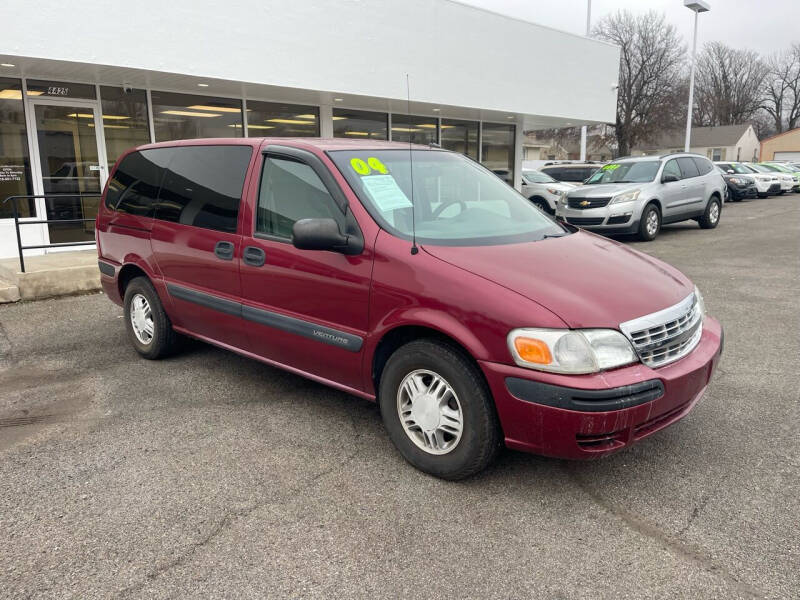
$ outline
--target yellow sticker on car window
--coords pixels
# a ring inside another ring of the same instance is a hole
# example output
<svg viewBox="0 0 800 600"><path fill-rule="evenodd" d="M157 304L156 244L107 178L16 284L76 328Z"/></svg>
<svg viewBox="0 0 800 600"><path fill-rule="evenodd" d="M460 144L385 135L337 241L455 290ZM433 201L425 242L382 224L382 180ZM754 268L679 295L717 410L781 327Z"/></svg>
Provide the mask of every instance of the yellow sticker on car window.
<svg viewBox="0 0 800 600"><path fill-rule="evenodd" d="M368 175L372 171L366 162L359 158L352 158L350 161L351 166L355 172L363 176Z"/></svg>
<svg viewBox="0 0 800 600"><path fill-rule="evenodd" d="M388 170L382 162L378 158L374 157L370 157L366 160L370 168L382 174L388 174Z"/></svg>
<svg viewBox="0 0 800 600"><path fill-rule="evenodd" d="M620 164L607 164L602 167L602 170L607 171L615 170L621 166Z"/></svg>

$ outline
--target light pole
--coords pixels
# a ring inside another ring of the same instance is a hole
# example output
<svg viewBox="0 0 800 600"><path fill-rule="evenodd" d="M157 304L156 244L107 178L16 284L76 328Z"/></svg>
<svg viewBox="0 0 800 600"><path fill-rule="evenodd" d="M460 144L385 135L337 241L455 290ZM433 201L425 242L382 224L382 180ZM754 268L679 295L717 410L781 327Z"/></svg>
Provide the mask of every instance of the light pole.
<svg viewBox="0 0 800 600"><path fill-rule="evenodd" d="M581 127L580 161L586 161L587 141L587 126L585 125ZM587 9L586 32L587 38L590 34L591 14L591 0L587 0Z"/></svg>
<svg viewBox="0 0 800 600"><path fill-rule="evenodd" d="M691 66L689 94L685 141L685 153L690 151L694 88L694 84L696 61L697 31L698 31L698 13L710 11L710 3L706 0L684 0L684 5L695 13L694 20L694 31L692 55Z"/></svg>

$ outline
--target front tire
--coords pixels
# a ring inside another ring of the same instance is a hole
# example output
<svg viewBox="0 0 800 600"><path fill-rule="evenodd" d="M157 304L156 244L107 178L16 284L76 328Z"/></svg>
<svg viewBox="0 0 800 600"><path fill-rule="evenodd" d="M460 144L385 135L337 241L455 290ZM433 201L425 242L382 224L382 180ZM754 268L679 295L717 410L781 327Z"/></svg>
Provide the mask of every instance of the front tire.
<svg viewBox="0 0 800 600"><path fill-rule="evenodd" d="M379 403L384 424L390 438L402 456L415 467L437 477L450 480L462 479L485 469L496 456L501 446L502 436L491 395L477 367L455 347L435 340L423 339L411 342L401 347L392 354L385 366L379 383Z"/></svg>
<svg viewBox="0 0 800 600"><path fill-rule="evenodd" d="M132 344L137 352L146 359L153 360L167 356L176 350L178 343L178 337L172 328L171 322L166 314L156 291L151 282L145 277L136 277L130 281L125 290L124 299L124 316L127 331Z"/></svg>
<svg viewBox="0 0 800 600"><path fill-rule="evenodd" d="M543 199L539 197L529 197L530 202L536 206L545 213L550 215L554 214L554 211L550 209L549 204Z"/></svg>
<svg viewBox="0 0 800 600"><path fill-rule="evenodd" d="M705 211L702 217L697 221L702 229L714 229L718 224L720 219L722 207L720 201L716 196L712 196L708 203Z"/></svg>
<svg viewBox="0 0 800 600"><path fill-rule="evenodd" d="M650 203L643 210L639 225L638 236L641 241L651 241L655 239L660 231L661 225L661 214L656 204Z"/></svg>

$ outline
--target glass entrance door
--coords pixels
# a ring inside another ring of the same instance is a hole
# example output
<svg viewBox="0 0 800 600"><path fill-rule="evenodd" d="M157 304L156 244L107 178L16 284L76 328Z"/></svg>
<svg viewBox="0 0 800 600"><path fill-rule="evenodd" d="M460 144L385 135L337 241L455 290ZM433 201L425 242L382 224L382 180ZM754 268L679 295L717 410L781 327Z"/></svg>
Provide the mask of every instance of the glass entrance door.
<svg viewBox="0 0 800 600"><path fill-rule="evenodd" d="M51 100L47 101L33 101L35 130L35 139L38 150L42 194L65 196L44 199L46 219L65 222L48 224L49 243L64 243L94 240L94 222L77 222L73 220L96 217L99 201L99 196L76 196L87 194L99 194L105 181L105 156L99 151L100 141L98 134L99 117L96 105L74 105Z"/></svg>

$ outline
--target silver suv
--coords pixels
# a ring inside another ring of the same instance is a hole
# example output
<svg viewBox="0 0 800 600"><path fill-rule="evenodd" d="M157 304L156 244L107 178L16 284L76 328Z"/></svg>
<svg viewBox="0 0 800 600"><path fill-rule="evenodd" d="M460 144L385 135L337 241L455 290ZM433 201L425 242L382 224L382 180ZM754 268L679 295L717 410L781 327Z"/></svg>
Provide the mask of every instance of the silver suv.
<svg viewBox="0 0 800 600"><path fill-rule="evenodd" d="M726 183L720 173L707 158L697 154L679 153L659 156L631 157L620 159L605 165L592 175L583 186L568 192L557 206L556 215L575 225L601 233L636 234L644 241L654 240L663 224L695 219L703 229L714 229L719 222Z"/></svg>

